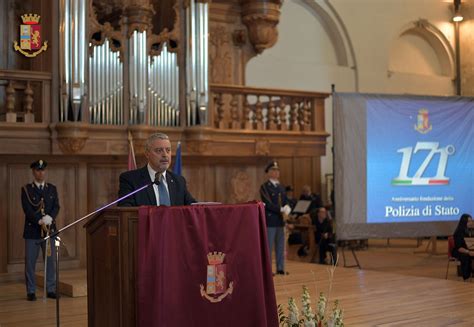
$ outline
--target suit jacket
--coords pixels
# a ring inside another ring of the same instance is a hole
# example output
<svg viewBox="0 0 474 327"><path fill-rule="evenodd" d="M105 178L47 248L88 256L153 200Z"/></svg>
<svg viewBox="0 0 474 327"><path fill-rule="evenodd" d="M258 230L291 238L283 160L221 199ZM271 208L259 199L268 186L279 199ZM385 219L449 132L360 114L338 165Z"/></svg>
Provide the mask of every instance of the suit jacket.
<svg viewBox="0 0 474 327"><path fill-rule="evenodd" d="M320 196L316 194L312 193L311 195L307 196L302 194L300 197L300 200L304 200L311 201L310 204L310 205L305 213L310 213L319 208L323 207L323 204Z"/></svg>
<svg viewBox="0 0 474 327"><path fill-rule="evenodd" d="M274 186L272 182L268 181L261 185L260 190L261 199L265 203L265 207L266 223L267 227L281 227L285 225L281 212L281 207L285 206L288 203L284 187L280 184Z"/></svg>
<svg viewBox="0 0 474 327"><path fill-rule="evenodd" d="M184 177L175 174L168 170L166 173L166 179L167 181L171 205L173 206L188 205L196 201L188 191L186 185L186 181ZM122 197L131 192L143 186L152 182L146 165L142 168L125 172L120 175L119 197ZM118 206L128 207L132 206L153 205L157 205L156 197L152 185L126 199L119 202Z"/></svg>
<svg viewBox="0 0 474 327"><path fill-rule="evenodd" d="M56 231L55 220L60 208L56 187L52 184L46 182L43 190L40 190L35 183L31 183L24 186L21 191L21 195L22 207L25 214L25 223L24 227L23 238L28 239L37 239L41 238L41 225L38 224L39 220L42 218L43 214L41 210L41 199L43 199L44 207L43 209L44 215L50 215L53 219L51 227L51 231Z"/></svg>

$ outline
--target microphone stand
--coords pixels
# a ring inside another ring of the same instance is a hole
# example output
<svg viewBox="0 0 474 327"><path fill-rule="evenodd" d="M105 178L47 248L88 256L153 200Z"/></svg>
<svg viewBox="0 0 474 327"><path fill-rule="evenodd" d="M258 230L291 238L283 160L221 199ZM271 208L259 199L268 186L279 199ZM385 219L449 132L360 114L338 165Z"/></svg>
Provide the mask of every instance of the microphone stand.
<svg viewBox="0 0 474 327"><path fill-rule="evenodd" d="M59 248L61 241L58 235L63 231L94 215L115 204L155 184L158 185L160 184L159 179L160 174L156 173L154 181L139 188L121 197L110 203L105 205L86 215L76 220L60 229L41 239L42 240L36 243L40 244L50 239L54 240L56 252L56 326L60 327L59 301ZM45 270L45 275L47 273Z"/></svg>

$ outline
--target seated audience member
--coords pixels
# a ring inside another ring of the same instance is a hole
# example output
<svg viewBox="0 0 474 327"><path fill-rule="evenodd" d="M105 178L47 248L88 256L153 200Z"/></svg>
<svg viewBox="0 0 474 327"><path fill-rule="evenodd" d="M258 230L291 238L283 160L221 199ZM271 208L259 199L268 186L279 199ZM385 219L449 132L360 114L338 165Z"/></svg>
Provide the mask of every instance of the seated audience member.
<svg viewBox="0 0 474 327"><path fill-rule="evenodd" d="M461 269L464 281L466 281L471 277L472 271L472 258L474 255L474 251L469 249L466 244L465 237L469 237L469 228L473 228L474 226L472 218L469 214L463 214L460 218L456 229L453 235L455 245L452 252L453 256L459 260L461 264Z"/></svg>
<svg viewBox="0 0 474 327"><path fill-rule="evenodd" d="M299 199L300 200L304 200L311 201L311 203L306 213L310 213L318 208L322 207L323 205L320 196L311 192L311 187L308 185L304 185L302 189L302 193Z"/></svg>
<svg viewBox="0 0 474 327"><path fill-rule="evenodd" d="M312 222L316 229L315 236L316 242L319 246L319 263L324 265L326 257L326 252L331 252L333 264L337 261L337 252L333 230L332 223L328 216L327 211L324 207L321 207L311 213Z"/></svg>
<svg viewBox="0 0 474 327"><path fill-rule="evenodd" d="M288 203L292 210L295 208L297 201L294 197L294 190L292 186L288 186L285 188L286 192L287 198Z"/></svg>

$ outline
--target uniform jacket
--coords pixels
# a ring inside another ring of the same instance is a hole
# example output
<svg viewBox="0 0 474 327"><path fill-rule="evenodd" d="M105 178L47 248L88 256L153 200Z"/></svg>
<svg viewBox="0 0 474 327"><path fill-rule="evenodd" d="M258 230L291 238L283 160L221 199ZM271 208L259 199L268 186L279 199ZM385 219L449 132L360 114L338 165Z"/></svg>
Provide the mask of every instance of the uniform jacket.
<svg viewBox="0 0 474 327"><path fill-rule="evenodd" d="M21 195L22 207L25 214L25 221L23 238L28 239L37 239L41 238L41 225L37 224L43 215L40 205L42 198L44 205L44 215L49 215L53 218L53 222L51 226L51 231L56 231L55 220L60 209L58 196L56 187L53 184L45 183L43 190L40 190L35 183L31 183L24 186L21 191Z"/></svg>
<svg viewBox="0 0 474 327"><path fill-rule="evenodd" d="M261 199L265 204L266 223L267 227L280 227L284 226L284 222L281 213L281 208L288 203L284 187L280 183L274 186L272 182L268 181L261 185L260 190Z"/></svg>
<svg viewBox="0 0 474 327"><path fill-rule="evenodd" d="M168 170L166 173L166 177L170 199L171 206L188 205L196 201L188 191L186 185L186 181L184 177L175 174ZM146 165L140 169L124 172L120 176L119 198L143 186L152 182ZM152 185L124 200L120 201L118 205L124 207L148 205L157 205L156 197Z"/></svg>

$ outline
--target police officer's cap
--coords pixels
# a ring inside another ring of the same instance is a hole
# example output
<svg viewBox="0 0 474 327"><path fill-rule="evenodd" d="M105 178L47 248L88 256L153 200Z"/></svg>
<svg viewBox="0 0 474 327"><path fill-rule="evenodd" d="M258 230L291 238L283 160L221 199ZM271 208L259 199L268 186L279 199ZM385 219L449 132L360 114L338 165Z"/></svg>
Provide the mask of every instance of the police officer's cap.
<svg viewBox="0 0 474 327"><path fill-rule="evenodd" d="M31 163L30 168L38 170L44 170L46 168L47 164L47 162L43 160L38 160Z"/></svg>
<svg viewBox="0 0 474 327"><path fill-rule="evenodd" d="M273 161L267 165L265 169L265 171L267 174L269 170L272 169L279 169L278 163L275 161Z"/></svg>

